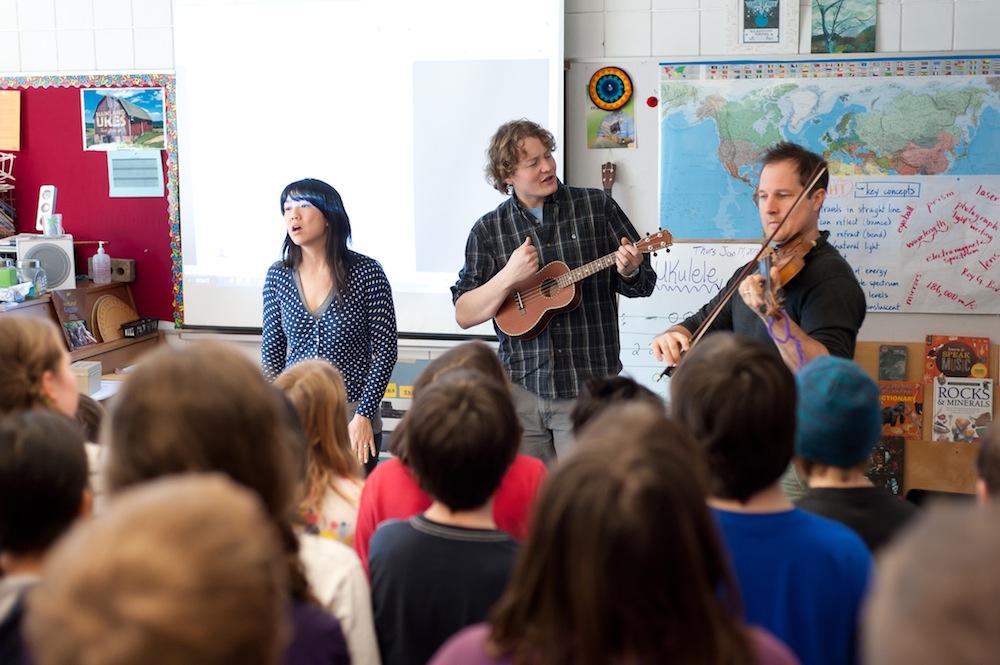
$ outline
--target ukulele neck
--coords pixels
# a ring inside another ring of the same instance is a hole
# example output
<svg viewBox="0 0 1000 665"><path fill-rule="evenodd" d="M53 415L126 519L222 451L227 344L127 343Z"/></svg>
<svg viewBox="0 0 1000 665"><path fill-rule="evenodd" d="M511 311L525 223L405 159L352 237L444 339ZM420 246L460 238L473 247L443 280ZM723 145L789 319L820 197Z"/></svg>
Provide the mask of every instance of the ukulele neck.
<svg viewBox="0 0 1000 665"><path fill-rule="evenodd" d="M617 252L613 252L607 255L571 270L556 279L558 286L563 287L567 287L579 281L611 266L615 264L615 256Z"/></svg>

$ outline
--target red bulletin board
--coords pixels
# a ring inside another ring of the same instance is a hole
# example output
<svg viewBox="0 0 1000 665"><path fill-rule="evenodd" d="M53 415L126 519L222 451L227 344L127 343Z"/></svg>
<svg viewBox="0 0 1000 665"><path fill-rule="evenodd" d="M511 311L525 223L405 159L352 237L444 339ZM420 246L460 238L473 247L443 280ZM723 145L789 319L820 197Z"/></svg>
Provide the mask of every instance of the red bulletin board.
<svg viewBox="0 0 1000 665"><path fill-rule="evenodd" d="M106 251L114 258L135 259L137 279L131 288L140 315L175 321L181 315L179 257L179 228L176 217L176 195L168 196L168 192L176 190L176 160L170 149L176 150L176 134L172 129L173 77L164 75L138 76L0 77L0 89L21 89L21 146L14 163L17 231L35 233L35 217L39 188L43 183L57 186L56 212L63 214L64 231L73 235L74 241L107 240ZM84 151L80 89L91 87L165 87L170 86L164 101L171 106L167 113L167 149L161 152L168 181L163 196L146 198L109 198L107 159L102 151ZM87 273L87 260L98 250L95 245L76 245L76 273Z"/></svg>

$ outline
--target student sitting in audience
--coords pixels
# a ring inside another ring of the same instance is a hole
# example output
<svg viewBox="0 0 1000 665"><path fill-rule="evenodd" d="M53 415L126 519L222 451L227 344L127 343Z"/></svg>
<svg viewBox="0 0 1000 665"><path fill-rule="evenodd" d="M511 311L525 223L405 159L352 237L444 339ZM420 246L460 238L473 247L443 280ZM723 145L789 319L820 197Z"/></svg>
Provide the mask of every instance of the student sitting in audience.
<svg viewBox="0 0 1000 665"><path fill-rule="evenodd" d="M917 511L916 505L894 497L886 488L873 486L866 476L870 463L871 454L881 435L882 417L878 386L858 364L848 360L832 356L822 356L812 361L796 375L797 393L797 425L795 443L797 462L810 488L797 504L801 509L841 522L859 534L873 553L889 542Z"/></svg>
<svg viewBox="0 0 1000 665"><path fill-rule="evenodd" d="M258 498L218 475L189 475L151 482L122 494L97 518L78 526L56 547L46 562L43 578L29 598L25 634L38 665L77 665L88 663L107 665L176 665L182 663L205 665L273 665L278 662L286 634L285 617L288 604L286 566L278 539Z"/></svg>
<svg viewBox="0 0 1000 665"><path fill-rule="evenodd" d="M42 318L15 315L0 317L0 365L3 369L4 377L0 384L0 414L22 409L41 407L50 408L70 418L76 417L79 395L75 376L70 367L70 357L58 329L49 321Z"/></svg>
<svg viewBox="0 0 1000 665"><path fill-rule="evenodd" d="M981 442L981 446L977 458L977 472L976 495L979 505L987 505L1000 496L1000 441L1000 426L994 424L986 433Z"/></svg>
<svg viewBox="0 0 1000 665"><path fill-rule="evenodd" d="M369 541L377 526L387 519L404 519L423 512L431 505L431 499L418 485L409 467L407 448L407 430L412 418L407 414L392 434L392 449L397 458L379 464L367 480L361 496L354 547L367 570ZM528 519L533 502L546 473L545 465L538 459L519 453L500 483L493 500L493 516L498 528L521 540L526 534ZM507 377L496 353L482 342L469 342L457 346L430 362L417 379L413 388L414 397L444 373L455 368L468 368L479 372L508 387Z"/></svg>
<svg viewBox="0 0 1000 665"><path fill-rule="evenodd" d="M300 510L308 531L349 545L353 543L359 500L363 485L362 468L351 446L347 426L347 402L345 385L338 371L325 360L307 360L284 370L274 382L275 386L284 391L296 410L303 426L306 445L306 481Z"/></svg>
<svg viewBox="0 0 1000 665"><path fill-rule="evenodd" d="M48 549L78 517L90 513L91 497L87 484L88 470L82 433L75 423L51 410L37 409L16 412L0 418L0 663L11 664L26 662L20 635L26 593L36 582Z"/></svg>
<svg viewBox="0 0 1000 665"><path fill-rule="evenodd" d="M543 663L547 665L604 665L612 663L685 663L710 665L774 665L798 662L788 649L765 631L745 626L740 619L739 593L705 499L704 473L691 436L665 417L661 407L642 402L606 411L581 431L574 454L562 461L543 488L530 533L521 552L511 580L488 625L474 626L455 636L437 655L431 665L494 665L518 663Z"/></svg>
<svg viewBox="0 0 1000 665"><path fill-rule="evenodd" d="M492 496L518 451L521 434L520 423L507 387L472 370L452 370L421 390L412 403L406 446L408 460L420 484L434 500L424 513L408 520L392 520L381 525L371 539L370 560L374 616L382 660L387 665L424 665L446 639L467 625L483 621L506 585L518 546L509 535L497 529L492 510Z"/></svg>
<svg viewBox="0 0 1000 665"><path fill-rule="evenodd" d="M0 365L3 369L4 379L0 383L0 414L27 408L47 408L71 418L77 418L80 396L77 383L70 366L70 357L61 334L54 324L43 318L13 315L0 318ZM91 488L99 495L103 493L99 478L99 447L94 443L95 439L87 435L85 449L88 457Z"/></svg>
<svg viewBox="0 0 1000 665"><path fill-rule="evenodd" d="M1000 653L1000 565L1000 505L993 503L977 509L958 503L933 506L880 555L879 570L865 611L864 648L865 661L874 665L994 665Z"/></svg>
<svg viewBox="0 0 1000 665"><path fill-rule="evenodd" d="M644 402L663 409L664 405L662 399L647 388L627 376L609 376L605 377L589 377L584 383L571 411L570 416L574 438L578 437L584 426L603 411L606 407L613 406L620 407L626 404L636 402Z"/></svg>
<svg viewBox="0 0 1000 665"><path fill-rule="evenodd" d="M857 662L859 608L871 573L872 559L861 537L843 525L793 507L777 484L792 457L796 422L796 380L780 357L761 343L726 333L715 333L702 340L686 356L671 380L671 406L674 416L695 436L709 467L709 499L729 551L742 592L748 622L766 628L791 647L804 665L840 665Z"/></svg>
<svg viewBox="0 0 1000 665"><path fill-rule="evenodd" d="M289 424L289 408L281 393L267 383L258 367L242 353L226 345L206 343L179 350L166 348L150 355L129 374L110 412L108 482L112 493L159 477L188 472L222 472L260 496L282 538L288 556L294 635L285 657L285 663L348 662L344 636L353 662L378 663L378 656L371 615L369 589L359 562L351 549L338 542L304 534L297 538L290 523L295 514L297 471L302 465L301 434L295 437ZM327 615L322 608L328 608L337 618Z"/></svg>

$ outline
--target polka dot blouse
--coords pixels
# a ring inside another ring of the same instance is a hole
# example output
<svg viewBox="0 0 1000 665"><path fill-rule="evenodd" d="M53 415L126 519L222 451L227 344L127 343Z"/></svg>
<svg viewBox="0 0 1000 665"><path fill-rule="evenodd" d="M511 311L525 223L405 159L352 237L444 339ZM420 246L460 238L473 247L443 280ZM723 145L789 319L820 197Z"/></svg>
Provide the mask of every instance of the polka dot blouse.
<svg viewBox="0 0 1000 665"><path fill-rule="evenodd" d="M397 329L390 285L380 264L365 255L352 253L354 260L347 277L351 292L343 301L333 298L319 317L308 310L300 295L293 270L279 261L271 266L266 276L263 291L263 321L262 366L265 375L271 381L287 367L310 358L324 358L339 369L345 381L349 401L358 402L357 412L371 419L378 410L397 357Z"/></svg>

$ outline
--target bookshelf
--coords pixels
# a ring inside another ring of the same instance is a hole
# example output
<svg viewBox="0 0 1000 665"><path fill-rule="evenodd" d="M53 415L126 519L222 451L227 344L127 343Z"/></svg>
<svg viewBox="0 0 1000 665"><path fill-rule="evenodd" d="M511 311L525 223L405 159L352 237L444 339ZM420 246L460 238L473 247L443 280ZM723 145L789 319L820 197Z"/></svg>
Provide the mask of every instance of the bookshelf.
<svg viewBox="0 0 1000 665"><path fill-rule="evenodd" d="M64 333L64 339L72 361L84 360L101 362L103 374L113 374L117 370L132 364L143 354L155 349L162 340L160 332L137 338L125 338L73 348L63 325L71 315L64 311L49 292L41 297L12 306L0 306L0 315L39 316L51 320ZM92 313L95 301L103 295L114 295L135 308L135 304L129 284L117 281L106 285L95 285L88 282L78 282L78 287L74 291L77 302L77 316L86 322L88 330L94 331Z"/></svg>
<svg viewBox="0 0 1000 665"><path fill-rule="evenodd" d="M932 384L928 383L924 385L923 440L907 440L905 444L903 490L920 489L944 492L974 493L976 479L975 462L979 449L979 444L934 442L927 439L933 431ZM868 373L872 378L877 380L879 347L884 344L901 345L907 347L906 381L922 382L925 348L924 342L906 343L884 341L880 342L857 342L855 359ZM989 375L996 386L1000 348L997 344L991 344ZM994 400L994 422L996 424L999 400Z"/></svg>

